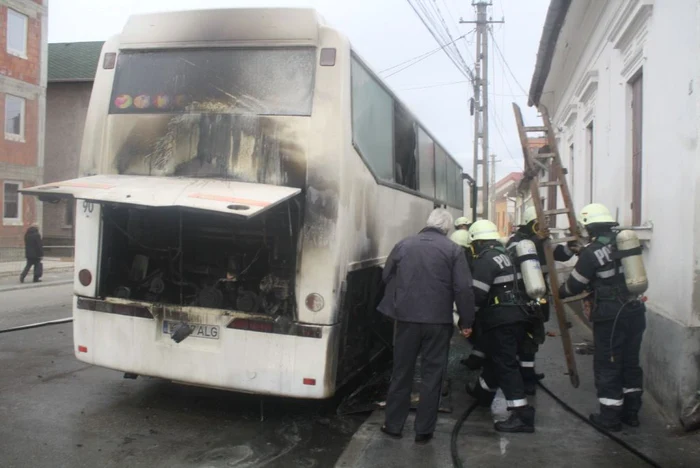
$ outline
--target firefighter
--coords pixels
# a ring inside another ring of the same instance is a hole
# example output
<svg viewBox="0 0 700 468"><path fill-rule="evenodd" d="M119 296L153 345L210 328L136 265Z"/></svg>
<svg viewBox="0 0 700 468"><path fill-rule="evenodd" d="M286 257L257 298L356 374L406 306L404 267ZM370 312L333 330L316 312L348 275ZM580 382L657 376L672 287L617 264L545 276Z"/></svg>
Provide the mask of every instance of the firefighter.
<svg viewBox="0 0 700 468"><path fill-rule="evenodd" d="M476 343L479 335L477 326L474 324L469 340L472 345L472 349L468 358L462 360L459 362L472 370L477 370L481 368L485 354L478 347ZM463 229L455 230L450 237L451 240L462 248L466 258L470 271L472 271L473 257L473 253L470 244L470 235L468 231ZM467 219L465 218L459 218L458 221L461 219Z"/></svg>
<svg viewBox="0 0 700 468"><path fill-rule="evenodd" d="M537 381L544 377L543 374L538 374L535 370L535 357L540 345L544 343L545 337L545 330L544 325L550 318L549 303L539 304L536 310L531 310L529 325L523 345L519 353L521 371L525 384L526 394L535 395ZM535 244L546 283L548 270L544 250L544 241L549 234L545 231L540 231L535 206L530 206L524 211L523 222L507 242L506 246L513 259L517 258L515 251L518 243L524 239L530 240ZM572 258L574 251L578 249L577 244L571 243L567 246L557 245L554 250L554 260L565 262Z"/></svg>
<svg viewBox="0 0 700 468"><path fill-rule="evenodd" d="M508 420L495 423L495 430L502 432L534 432L534 423L535 411L528 403L524 390L524 385L517 358L517 354L525 335L527 315L524 309L525 300L524 293L518 286L519 275L505 248L499 241L499 234L496 226L491 221L479 220L470 227L471 244L474 251L473 270L473 285L476 305L478 310L476 322L481 334L479 344L487 356L478 383L467 391L485 406L490 406L498 386L502 389L507 401L508 410L512 412Z"/></svg>
<svg viewBox="0 0 700 468"><path fill-rule="evenodd" d="M619 252L616 247L616 235L611 228L617 224L605 206L593 203L583 208L578 221L586 228L590 242L579 254L579 258L574 270L560 289L561 297L575 296L586 290L592 291L594 304L589 317L593 324L594 344L594 376L601 413L590 414L590 420L598 426L610 431L621 431L621 422L634 427L639 426L638 413L641 407L643 372L640 366L639 355L642 338L646 326L644 303L636 296L632 295L627 288L625 274L631 274L622 268Z"/></svg>
<svg viewBox="0 0 700 468"><path fill-rule="evenodd" d="M468 218L464 217L460 217L455 220L454 225L456 231L462 230L467 231L468 231L472 223L469 222Z"/></svg>
<svg viewBox="0 0 700 468"><path fill-rule="evenodd" d="M470 236L468 230L459 229L454 231L450 237L450 241L451 240L462 248L469 267L471 272L473 257L472 252L470 248Z"/></svg>

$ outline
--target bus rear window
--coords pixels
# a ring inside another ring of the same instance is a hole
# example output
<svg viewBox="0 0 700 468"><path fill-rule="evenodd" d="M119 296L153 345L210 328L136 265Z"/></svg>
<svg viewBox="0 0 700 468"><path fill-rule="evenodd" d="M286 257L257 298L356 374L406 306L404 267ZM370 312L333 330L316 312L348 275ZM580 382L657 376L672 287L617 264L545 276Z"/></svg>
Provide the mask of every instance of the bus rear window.
<svg viewBox="0 0 700 468"><path fill-rule="evenodd" d="M124 51L120 53L116 68L110 110L110 114L195 113L233 113L267 115L286 115L307 116L311 115L316 50L312 48L287 48L259 49L188 49L148 51Z"/></svg>

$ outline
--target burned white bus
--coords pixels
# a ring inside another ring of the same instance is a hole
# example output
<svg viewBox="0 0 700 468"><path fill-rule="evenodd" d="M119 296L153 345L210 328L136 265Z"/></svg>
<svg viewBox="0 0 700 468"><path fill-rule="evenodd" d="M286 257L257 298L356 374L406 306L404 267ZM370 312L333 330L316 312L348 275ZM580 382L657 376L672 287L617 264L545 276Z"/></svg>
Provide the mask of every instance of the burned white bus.
<svg viewBox="0 0 700 468"><path fill-rule="evenodd" d="M23 190L47 202L73 197L76 203L74 331L75 353L79 360L130 374L160 377L177 382L245 392L306 398L329 398L342 382L377 355L391 339L391 325L382 322L375 310L381 291L381 268L396 241L421 229L433 206L448 206L456 216L462 213L462 169L357 55L343 34L325 24L314 11L305 9L230 9L131 16L120 35L104 44L92 93L82 147L79 178Z"/></svg>

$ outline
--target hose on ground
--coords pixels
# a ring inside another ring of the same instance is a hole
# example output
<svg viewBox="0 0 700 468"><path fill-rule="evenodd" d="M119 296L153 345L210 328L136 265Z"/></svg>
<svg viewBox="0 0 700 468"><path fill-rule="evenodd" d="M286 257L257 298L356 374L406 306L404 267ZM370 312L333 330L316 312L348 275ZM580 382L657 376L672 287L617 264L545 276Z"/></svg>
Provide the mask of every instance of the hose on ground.
<svg viewBox="0 0 700 468"><path fill-rule="evenodd" d="M60 324L69 323L73 321L72 317L67 318L49 321L19 326L6 329L0 330L0 334L31 329Z"/></svg>
<svg viewBox="0 0 700 468"><path fill-rule="evenodd" d="M592 423L588 418L574 409L562 400L543 384L540 381L538 384L542 389L546 393L558 403L567 411L575 416L602 434L606 436L651 466L658 468L662 468L659 464L626 442L622 439Z"/></svg>
<svg viewBox="0 0 700 468"><path fill-rule="evenodd" d="M457 439L460 431L464 423L468 418L473 411L478 407L478 402L474 402L473 404L464 411L458 420L453 428L451 436L451 454L454 468L463 468L462 462L459 456L457 445Z"/></svg>

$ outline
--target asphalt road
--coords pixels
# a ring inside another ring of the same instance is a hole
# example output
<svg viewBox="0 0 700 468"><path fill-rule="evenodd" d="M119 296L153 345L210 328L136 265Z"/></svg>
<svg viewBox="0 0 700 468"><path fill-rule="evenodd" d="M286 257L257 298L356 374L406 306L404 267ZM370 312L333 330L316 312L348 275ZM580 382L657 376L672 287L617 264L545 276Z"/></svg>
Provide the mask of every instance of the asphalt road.
<svg viewBox="0 0 700 468"><path fill-rule="evenodd" d="M183 386L156 379L125 380L118 372L86 365L73 357L72 324L64 324L0 335L0 467L254 467L324 467L333 465L365 417L336 417L335 402L293 401L267 398L262 402L265 420L261 422L261 402L257 397L215 390ZM64 285L0 293L0 329L71 316L71 285Z"/></svg>

